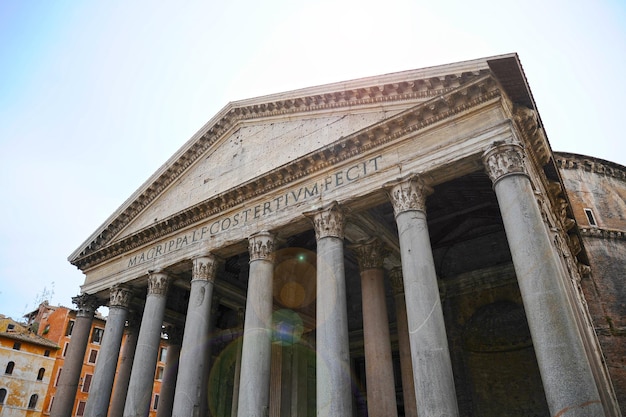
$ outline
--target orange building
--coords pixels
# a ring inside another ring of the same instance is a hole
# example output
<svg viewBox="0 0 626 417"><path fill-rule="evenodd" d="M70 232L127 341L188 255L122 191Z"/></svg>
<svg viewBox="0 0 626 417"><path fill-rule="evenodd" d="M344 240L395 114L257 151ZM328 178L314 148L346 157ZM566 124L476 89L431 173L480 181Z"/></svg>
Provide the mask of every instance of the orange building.
<svg viewBox="0 0 626 417"><path fill-rule="evenodd" d="M51 409L60 375L63 369L64 360L71 339L77 311L63 306L51 306L45 301L37 309L25 316L32 331L51 342L58 348L50 375L50 379L41 408L43 416L50 415ZM83 362L79 384L72 413L72 416L80 417L84 415L85 409L98 356L104 333L106 318L97 313L93 321L88 344ZM153 394L150 410L150 417L156 417L156 411L158 407L161 385L165 367L165 361L167 350L167 340L162 340L159 352L159 360L155 375ZM122 341L122 350L126 341L126 336Z"/></svg>
<svg viewBox="0 0 626 417"><path fill-rule="evenodd" d="M28 328L0 314L0 417L40 416L45 406L45 398L49 384L54 373L55 357L59 347L56 343L30 332Z"/></svg>
<svg viewBox="0 0 626 417"><path fill-rule="evenodd" d="M26 316L31 327L36 333L57 344L59 348L52 372L52 378L48 387L43 404L43 415L50 415L51 406L54 398L59 377L63 369L64 360L72 335L73 326L76 319L76 311L65 307L52 307L45 302L40 305L38 309L30 313ZM83 416L98 354L104 331L105 321L102 316L96 315L93 322L89 341L84 360L72 415L77 416Z"/></svg>

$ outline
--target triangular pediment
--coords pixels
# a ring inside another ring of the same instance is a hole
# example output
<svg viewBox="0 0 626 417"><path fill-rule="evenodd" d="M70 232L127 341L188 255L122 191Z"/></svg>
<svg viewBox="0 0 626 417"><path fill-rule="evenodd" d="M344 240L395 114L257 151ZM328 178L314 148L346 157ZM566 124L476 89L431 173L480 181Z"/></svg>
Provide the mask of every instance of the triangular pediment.
<svg viewBox="0 0 626 417"><path fill-rule="evenodd" d="M149 179L82 245L68 259L81 268L92 266L121 252L123 246L130 247L145 243L147 239L170 233L173 228L189 225L259 192L318 168L331 159L335 160L350 152L358 152L368 142L376 141L379 136L390 137L403 130L420 128L458 111L480 96L488 97L490 90L498 90L498 83L490 67L490 62L510 62L505 68L508 76L513 77L519 64L515 55L498 57L380 76L316 87L231 103L216 115ZM516 78L516 88L524 94Z"/></svg>

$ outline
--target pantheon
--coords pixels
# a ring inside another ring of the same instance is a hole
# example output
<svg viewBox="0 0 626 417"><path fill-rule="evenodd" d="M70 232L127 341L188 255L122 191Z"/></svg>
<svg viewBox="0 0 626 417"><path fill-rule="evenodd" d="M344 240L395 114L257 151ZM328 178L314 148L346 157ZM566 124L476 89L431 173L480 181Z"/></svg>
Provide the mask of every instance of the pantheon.
<svg viewBox="0 0 626 417"><path fill-rule="evenodd" d="M169 343L171 368L160 392L159 416L245 417L312 416L324 417L557 416L619 416L626 407L624 272L626 268L626 168L606 161L553 151L518 56L509 54L301 89L227 104L168 160L68 258L86 278L75 301L79 312L52 411L54 417L70 417L91 321L97 306L108 305L109 315L85 413L89 417L147 417L159 345L164 338ZM584 190L607 192L593 201Z"/></svg>

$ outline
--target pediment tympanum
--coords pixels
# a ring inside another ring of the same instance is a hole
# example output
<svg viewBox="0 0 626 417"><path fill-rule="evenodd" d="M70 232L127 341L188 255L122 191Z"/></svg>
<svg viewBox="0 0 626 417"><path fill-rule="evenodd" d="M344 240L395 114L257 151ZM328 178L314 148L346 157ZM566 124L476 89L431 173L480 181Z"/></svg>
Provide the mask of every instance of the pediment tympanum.
<svg viewBox="0 0 626 417"><path fill-rule="evenodd" d="M70 257L70 262L84 270L128 251L142 246L236 206L257 195L271 190L408 134L414 134L451 118L458 117L489 101L498 100L501 95L501 85L485 59L306 89L229 104L194 136L168 161L81 246ZM507 56L508 71L518 65L516 56ZM518 75L513 86L521 84ZM514 93L524 97L519 88Z"/></svg>

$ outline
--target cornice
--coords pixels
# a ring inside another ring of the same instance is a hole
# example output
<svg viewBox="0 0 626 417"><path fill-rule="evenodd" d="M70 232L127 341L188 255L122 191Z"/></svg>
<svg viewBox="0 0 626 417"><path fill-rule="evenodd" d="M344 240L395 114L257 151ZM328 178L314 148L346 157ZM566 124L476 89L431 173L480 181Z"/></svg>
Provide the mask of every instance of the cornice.
<svg viewBox="0 0 626 417"><path fill-rule="evenodd" d="M626 231L622 231L613 229L595 228L579 228L582 237L588 237L605 239L626 240Z"/></svg>
<svg viewBox="0 0 626 417"><path fill-rule="evenodd" d="M626 181L626 167L613 162L608 161L598 158L578 154L559 152L554 152L557 165L559 169L582 170L612 177L622 181Z"/></svg>
<svg viewBox="0 0 626 417"><path fill-rule="evenodd" d="M281 112L308 112L325 106L331 108L352 106L353 101L347 96L345 91L320 95L310 101L298 99L289 104L255 105L245 108L240 107L232 109L209 129L180 157L125 209L95 238L79 252L70 257L70 262L81 269L88 268L99 263L208 218L282 186L407 135L429 128L440 122L502 96L501 89L495 79L488 73L481 72L477 73L440 77L436 83L432 77L429 82L422 80L394 84L389 87L363 89L363 100L407 100L414 94L423 94L413 90L416 86L434 97L389 118L342 138L331 144L317 150L202 202L118 241L110 243L114 236L118 233L227 131L235 124L244 119L261 118ZM442 89L427 89L440 82L442 86L445 80L447 86ZM353 90L349 96L356 100L361 100Z"/></svg>

